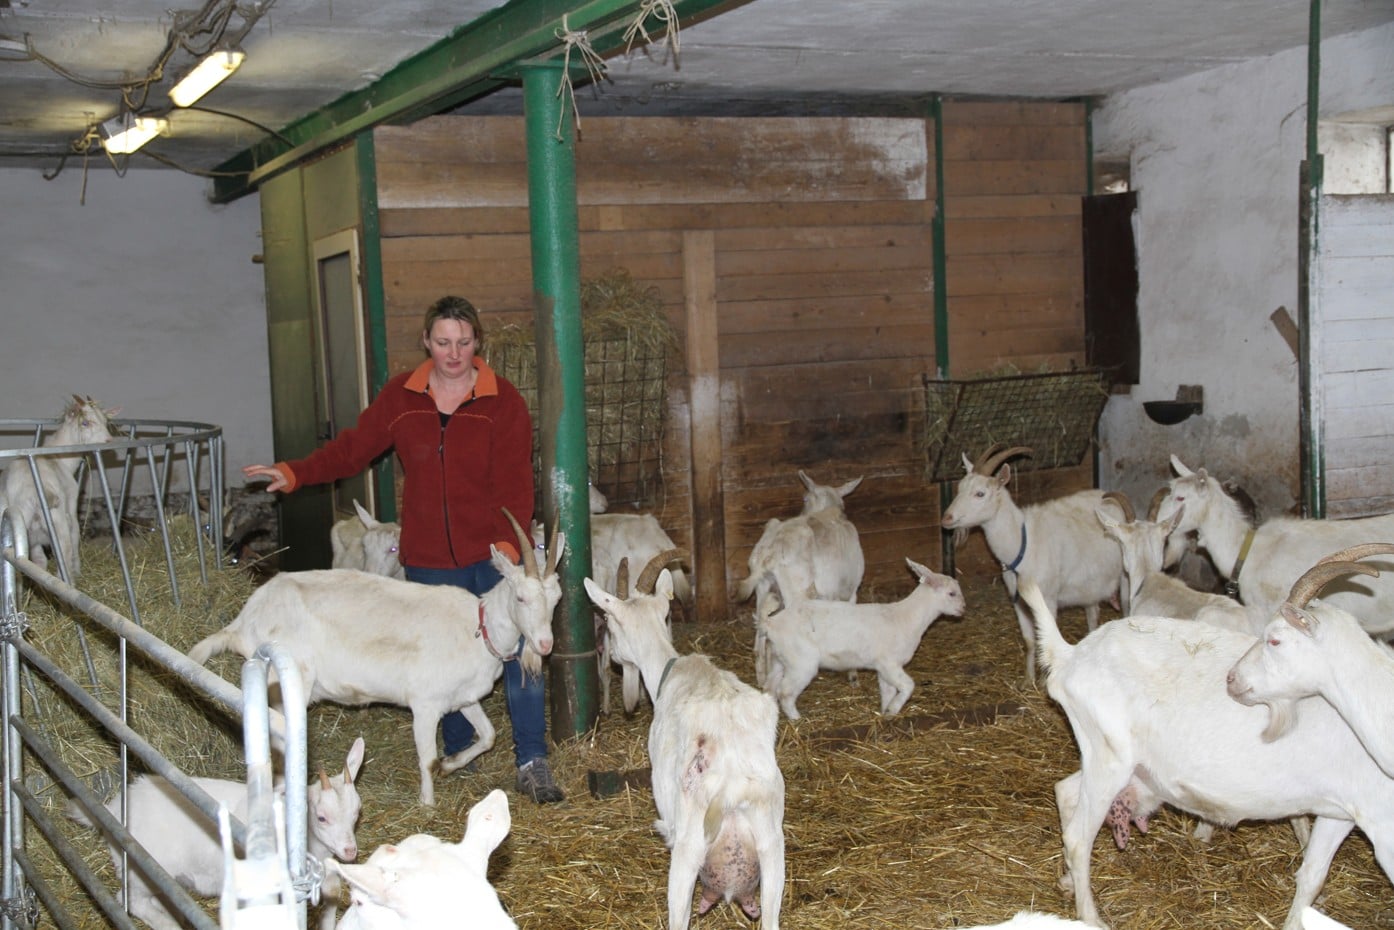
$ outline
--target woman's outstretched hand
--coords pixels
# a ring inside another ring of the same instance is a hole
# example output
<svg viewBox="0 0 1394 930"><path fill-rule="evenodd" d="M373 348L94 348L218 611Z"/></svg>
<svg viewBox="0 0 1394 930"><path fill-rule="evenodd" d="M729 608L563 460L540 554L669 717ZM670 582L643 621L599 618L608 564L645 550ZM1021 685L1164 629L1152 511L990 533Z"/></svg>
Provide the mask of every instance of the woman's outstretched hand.
<svg viewBox="0 0 1394 930"><path fill-rule="evenodd" d="M268 483L265 490L269 492L281 491L288 487L289 481L283 472L275 466L255 465L243 466L242 472L248 480L267 479Z"/></svg>

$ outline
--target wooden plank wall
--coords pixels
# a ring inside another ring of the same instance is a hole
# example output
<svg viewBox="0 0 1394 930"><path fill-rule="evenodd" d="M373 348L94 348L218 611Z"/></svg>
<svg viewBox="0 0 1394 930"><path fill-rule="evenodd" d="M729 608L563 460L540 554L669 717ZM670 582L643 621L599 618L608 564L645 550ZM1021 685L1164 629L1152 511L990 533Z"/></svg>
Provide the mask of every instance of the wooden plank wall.
<svg viewBox="0 0 1394 930"><path fill-rule="evenodd" d="M946 280L948 298L950 377L955 379L1017 371L1064 370L1085 364L1083 289L1082 198L1087 192L1087 148L1084 106L1074 103L945 101L943 108ZM1037 471L1015 469L1012 490L1019 503L1046 499L1095 485L1091 456L1080 467ZM990 574L1000 570L976 531L956 554L956 567L961 573Z"/></svg>
<svg viewBox="0 0 1394 930"><path fill-rule="evenodd" d="M576 159L582 276L624 266L642 283L657 287L680 338L685 333L683 233L711 229L714 241L721 496L726 581L733 588L767 519L795 515L801 506L800 467L825 484L865 476L848 501L848 513L861 530L868 563L866 582L891 596L910 588L902 557L939 564L938 489L926 486L918 443L922 376L934 366L931 217L935 208L933 134L921 119L585 119ZM998 358L1028 367L1082 353L1078 205L1084 177L1082 106L964 103L945 108L949 234L951 351L964 354L963 373L991 367ZM441 293L462 293L487 310L486 326L531 319L524 127L515 117L445 117L375 131L391 368L395 372L418 362L419 315ZM673 372L660 520L683 546L692 543L692 435L713 436L713 430L692 430L688 371ZM1072 126L1077 148L1044 146ZM1070 157L1079 181L1070 195L1063 181ZM1073 236L1074 257L1061 240Z"/></svg>
<svg viewBox="0 0 1394 930"><path fill-rule="evenodd" d="M1388 467L1394 452L1394 318L1388 296L1394 292L1394 195L1330 195L1322 197L1318 288L1313 343L1319 359L1319 373L1315 381L1319 402L1318 415L1324 424L1326 515L1334 519L1388 513L1394 505L1394 472Z"/></svg>

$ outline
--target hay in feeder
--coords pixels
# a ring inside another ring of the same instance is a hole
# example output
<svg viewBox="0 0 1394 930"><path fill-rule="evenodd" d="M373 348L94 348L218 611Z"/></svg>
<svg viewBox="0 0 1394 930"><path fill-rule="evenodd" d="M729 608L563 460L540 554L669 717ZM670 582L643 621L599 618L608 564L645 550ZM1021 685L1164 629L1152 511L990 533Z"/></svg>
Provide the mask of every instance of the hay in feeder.
<svg viewBox="0 0 1394 930"><path fill-rule="evenodd" d="M640 286L624 268L582 282L581 295L588 462L592 482L612 501L652 506L661 485L661 445L667 414L667 377L669 360L677 348L677 338L669 324L657 288ZM488 336L487 348L490 364L525 396L534 420L534 462L541 467L537 429L539 417L537 359L532 328L511 324Z"/></svg>
<svg viewBox="0 0 1394 930"><path fill-rule="evenodd" d="M1062 851L1052 785L1078 768L1079 758L1065 718L1043 691L1022 684L1023 649L1014 613L999 583L971 577L965 580L966 616L940 619L928 632L907 670L918 686L900 718L882 719L870 673L855 688L839 673L822 673L801 697L802 721L780 721L778 755L786 783L786 881L782 923L807 930L874 930L940 928L1002 921L1024 907L1071 916L1073 904L1056 886ZM651 792L635 786L603 798L588 793L588 773L644 770L651 709L646 700L635 715L603 717L590 735L555 746L550 762L568 800L558 805L537 806L513 792L512 738L500 688L483 704L499 731L495 748L479 759L479 771L436 778L437 808L422 808L409 711L393 707L345 708L324 704L310 708L310 763L337 764L355 736L364 735L368 755L357 782L365 804L357 835L362 855L419 831L458 840L469 808L495 786L508 790L514 827L490 861L489 876L521 930L646 930L665 925L669 852L651 825L656 815ZM1291 900L1300 850L1287 823L1249 824L1218 832L1208 845L1193 840L1194 819L1165 810L1120 853L1102 830L1094 847L1094 889L1104 916L1118 930L1174 930L1179 927L1242 930L1280 924ZM1394 894L1358 830L1338 852L1324 891L1323 909L1353 927L1383 927L1394 913ZM678 650L706 654L747 681L753 680L749 612L744 610L725 623L674 624ZM734 906L722 905L693 921L693 930L752 930ZM1067 610L1061 628L1072 642L1085 634L1083 611ZM893 600L907 593L909 576L896 590L863 589L862 601ZM189 642L225 621L211 615L180 636ZM77 831L98 866L107 859L89 831ZM106 925L88 918L82 930Z"/></svg>
<svg viewBox="0 0 1394 930"><path fill-rule="evenodd" d="M1078 465L1093 444L1095 426L1109 393L1106 373L1095 368L1069 371L997 375L965 380L924 379L925 397L924 430L919 439L926 460L926 481L956 480L962 473L962 455L973 461L994 442L1031 447L1034 455L1019 460L1018 470L1038 470Z"/></svg>

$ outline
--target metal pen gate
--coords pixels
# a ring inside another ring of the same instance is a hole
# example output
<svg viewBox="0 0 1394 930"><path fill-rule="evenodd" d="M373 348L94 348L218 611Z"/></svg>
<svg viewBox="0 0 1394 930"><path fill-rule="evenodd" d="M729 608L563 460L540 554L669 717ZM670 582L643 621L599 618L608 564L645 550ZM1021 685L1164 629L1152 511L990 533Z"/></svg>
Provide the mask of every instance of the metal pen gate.
<svg viewBox="0 0 1394 930"><path fill-rule="evenodd" d="M77 446L45 446L40 442L53 420L0 420L0 434L31 433L33 447L0 450L0 474L9 466L37 474L35 463L49 456L80 460L74 470L99 491L123 581L130 618L75 586L61 552L56 552L57 576L31 560L25 526L0 503L0 621L1 691L4 705L0 930L37 926L41 909L61 928L78 928L78 919L55 889L58 882L77 882L109 926L135 928L120 901L64 834L54 798L67 797L123 851L123 860L162 892L180 921L199 930L221 926L128 836L120 819L110 816L103 805L107 789L129 784L133 752L146 772L164 777L215 825L221 821L219 807L188 775L129 724L128 647L134 647L140 660L166 670L220 711L242 721L249 799L249 826L229 822L223 845L247 849L248 862L229 862L226 876L237 878L224 891L221 927L305 927L307 899L316 896L321 875L306 855L306 731L303 694L293 663L266 646L244 664L242 691L194 662L142 626L136 586L120 528L138 473L148 478L156 515L149 531L162 542L170 598L182 598L175 566L171 522L188 514L194 531L199 578L205 587L223 564L222 436L220 427L190 422L112 420L116 437L108 443ZM48 734L38 702L39 687L61 695L115 742L120 763L108 778L83 779ZM70 609L88 680L82 683L26 638L23 577L37 594ZM269 746L284 746L288 785L282 845L273 822ZM118 687L100 686L94 664L92 638L107 635L117 647ZM266 708L266 667L273 663L289 710L284 721ZM35 863L30 835L36 832L59 862L58 876ZM121 460L120 480L114 492L107 460ZM47 502L40 494L42 522L54 526ZM270 912L282 913L284 922L267 921Z"/></svg>

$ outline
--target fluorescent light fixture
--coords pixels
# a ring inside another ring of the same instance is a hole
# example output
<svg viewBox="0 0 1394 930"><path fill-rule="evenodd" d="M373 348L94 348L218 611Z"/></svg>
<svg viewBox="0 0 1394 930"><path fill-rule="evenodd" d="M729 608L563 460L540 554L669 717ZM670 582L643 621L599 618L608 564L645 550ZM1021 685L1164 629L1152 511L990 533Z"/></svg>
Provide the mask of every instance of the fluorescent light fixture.
<svg viewBox="0 0 1394 930"><path fill-rule="evenodd" d="M152 139L168 132L169 123L166 119L150 117L137 117L129 111L102 124L105 150L111 154L129 154L135 152Z"/></svg>
<svg viewBox="0 0 1394 930"><path fill-rule="evenodd" d="M246 54L240 50L220 50L208 55L173 88L169 91L169 97L173 103L180 107L187 107L193 104L234 72L242 64Z"/></svg>

